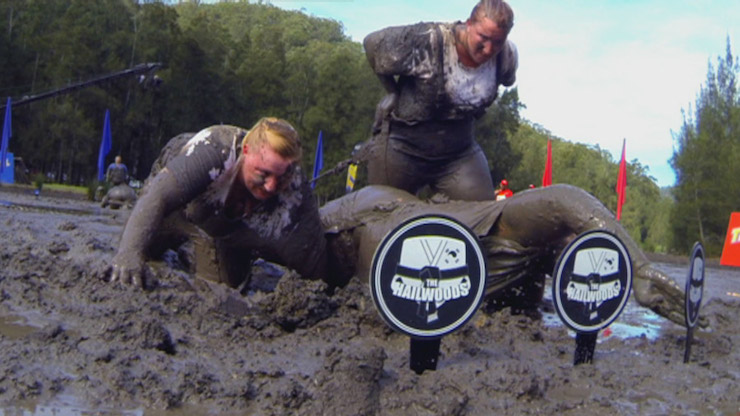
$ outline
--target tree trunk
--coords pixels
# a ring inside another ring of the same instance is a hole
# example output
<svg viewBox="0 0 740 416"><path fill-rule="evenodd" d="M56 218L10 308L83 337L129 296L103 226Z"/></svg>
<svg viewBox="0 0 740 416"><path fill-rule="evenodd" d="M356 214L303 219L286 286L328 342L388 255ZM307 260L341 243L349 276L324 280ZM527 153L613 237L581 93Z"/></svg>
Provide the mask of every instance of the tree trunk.
<svg viewBox="0 0 740 416"><path fill-rule="evenodd" d="M704 242L705 241L703 229L702 218L700 207L700 202L698 194L698 188L694 185L694 189L696 208L697 220L699 231L699 235L700 241Z"/></svg>
<svg viewBox="0 0 740 416"><path fill-rule="evenodd" d="M9 13L8 33L8 37L9 41L11 39L13 22L13 8L14 7L10 6Z"/></svg>

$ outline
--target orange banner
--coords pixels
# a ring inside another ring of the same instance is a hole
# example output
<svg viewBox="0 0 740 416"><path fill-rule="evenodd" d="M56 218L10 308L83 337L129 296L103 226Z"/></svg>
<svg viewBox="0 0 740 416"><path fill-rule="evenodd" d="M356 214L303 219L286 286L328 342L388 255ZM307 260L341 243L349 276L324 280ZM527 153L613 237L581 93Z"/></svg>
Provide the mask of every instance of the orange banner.
<svg viewBox="0 0 740 416"><path fill-rule="evenodd" d="M740 267L740 212L732 212L729 223L725 242L720 262L721 265Z"/></svg>

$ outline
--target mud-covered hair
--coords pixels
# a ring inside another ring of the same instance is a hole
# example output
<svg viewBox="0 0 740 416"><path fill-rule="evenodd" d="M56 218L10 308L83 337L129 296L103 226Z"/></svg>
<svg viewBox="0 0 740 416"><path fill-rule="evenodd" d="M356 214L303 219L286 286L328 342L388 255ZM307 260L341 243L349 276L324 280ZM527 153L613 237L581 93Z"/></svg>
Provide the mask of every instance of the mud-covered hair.
<svg viewBox="0 0 740 416"><path fill-rule="evenodd" d="M300 138L296 130L287 121L273 117L264 117L257 122L249 131L242 142L242 149L247 145L254 147L267 143L271 148L283 158L295 160L300 160L302 153L302 148Z"/></svg>
<svg viewBox="0 0 740 416"><path fill-rule="evenodd" d="M502 0L480 0L473 9L470 16L470 21L474 22L483 17L489 18L496 23L499 28L505 30L508 34L513 26L514 22L514 14L512 9L506 1Z"/></svg>

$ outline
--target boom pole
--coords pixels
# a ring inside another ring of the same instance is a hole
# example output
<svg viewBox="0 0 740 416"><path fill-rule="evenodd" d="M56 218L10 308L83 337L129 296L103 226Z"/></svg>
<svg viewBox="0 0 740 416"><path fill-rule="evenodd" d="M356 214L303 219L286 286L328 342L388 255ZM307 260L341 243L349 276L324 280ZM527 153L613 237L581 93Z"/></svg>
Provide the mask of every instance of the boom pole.
<svg viewBox="0 0 740 416"><path fill-rule="evenodd" d="M80 82L67 86L33 96L23 98L12 102L13 109L18 106L68 93L95 85L114 79L129 76L133 76L153 72L163 65L159 63L143 63L131 68L98 77L91 80ZM6 104L1 104L0 109L5 109Z"/></svg>

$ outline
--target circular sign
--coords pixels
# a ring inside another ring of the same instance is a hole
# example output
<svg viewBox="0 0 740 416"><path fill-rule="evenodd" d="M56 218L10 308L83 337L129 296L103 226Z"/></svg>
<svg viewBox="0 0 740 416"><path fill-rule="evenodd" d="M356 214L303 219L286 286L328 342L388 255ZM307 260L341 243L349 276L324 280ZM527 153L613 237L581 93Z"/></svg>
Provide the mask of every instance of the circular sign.
<svg viewBox="0 0 740 416"><path fill-rule="evenodd" d="M694 327L698 321L699 311L703 295L704 280L705 272L705 256L703 246L700 242L696 242L692 250L687 278L685 288L686 323L687 327Z"/></svg>
<svg viewBox="0 0 740 416"><path fill-rule="evenodd" d="M553 299L559 316L568 327L576 331L585 333L596 332L610 325L620 314L627 302L632 286L632 264L626 248L616 236L606 231L596 230L583 233L568 245L556 263L553 284Z"/></svg>
<svg viewBox="0 0 740 416"><path fill-rule="evenodd" d="M429 339L441 337L457 329L467 322L477 310L485 293L486 271L485 258L476 237L466 226L451 218L440 216L419 216L404 222L386 235L374 254L370 276L371 293L378 311L389 326L414 338Z"/></svg>

